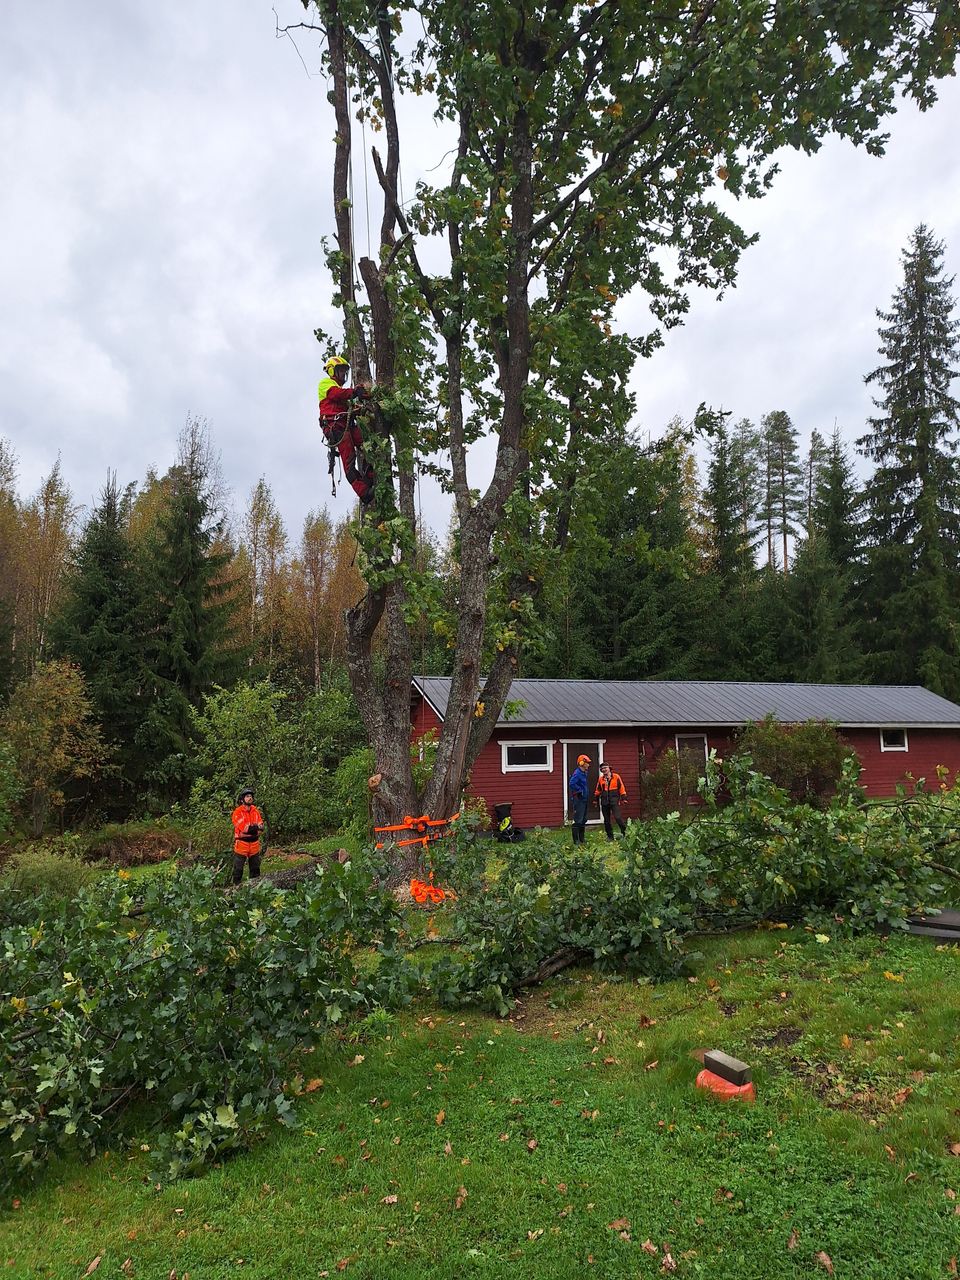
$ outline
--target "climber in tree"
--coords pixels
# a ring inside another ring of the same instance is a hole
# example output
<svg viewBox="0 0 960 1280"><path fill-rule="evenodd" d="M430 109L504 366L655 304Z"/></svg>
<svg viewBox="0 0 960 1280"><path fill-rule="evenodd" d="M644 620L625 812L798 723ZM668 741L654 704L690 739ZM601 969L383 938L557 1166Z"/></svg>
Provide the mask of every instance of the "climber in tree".
<svg viewBox="0 0 960 1280"><path fill-rule="evenodd" d="M320 424L331 453L331 475L333 470L335 451L339 451L346 478L364 506L372 500L374 473L363 452L363 437L358 423L356 402L362 403L370 398L368 389L360 385L349 389L345 385L349 372L349 362L341 356L335 355L326 360L325 368L327 375L318 385Z"/></svg>

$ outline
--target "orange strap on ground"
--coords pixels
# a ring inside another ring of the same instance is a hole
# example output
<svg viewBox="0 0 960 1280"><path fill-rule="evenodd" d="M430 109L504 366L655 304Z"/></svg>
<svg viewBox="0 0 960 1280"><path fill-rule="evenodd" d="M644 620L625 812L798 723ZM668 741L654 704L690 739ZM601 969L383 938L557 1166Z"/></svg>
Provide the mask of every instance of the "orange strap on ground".
<svg viewBox="0 0 960 1280"><path fill-rule="evenodd" d="M426 903L437 904L445 900L450 895L442 889L428 882L413 878L410 883L411 895L415 902L422 905Z"/></svg>

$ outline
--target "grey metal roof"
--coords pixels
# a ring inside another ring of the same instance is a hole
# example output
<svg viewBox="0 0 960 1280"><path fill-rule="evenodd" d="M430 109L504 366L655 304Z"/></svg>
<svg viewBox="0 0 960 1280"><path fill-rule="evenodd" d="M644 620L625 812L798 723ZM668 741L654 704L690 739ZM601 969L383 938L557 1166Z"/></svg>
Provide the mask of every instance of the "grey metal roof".
<svg viewBox="0 0 960 1280"><path fill-rule="evenodd" d="M500 726L618 726L683 727L737 726L772 714L781 722L798 722L810 719L830 720L844 727L921 727L960 728L960 707L920 686L881 686L702 681L628 681L517 679L513 683L508 700L523 703L518 715L497 721ZM449 677L418 677L413 681L442 720L451 686Z"/></svg>

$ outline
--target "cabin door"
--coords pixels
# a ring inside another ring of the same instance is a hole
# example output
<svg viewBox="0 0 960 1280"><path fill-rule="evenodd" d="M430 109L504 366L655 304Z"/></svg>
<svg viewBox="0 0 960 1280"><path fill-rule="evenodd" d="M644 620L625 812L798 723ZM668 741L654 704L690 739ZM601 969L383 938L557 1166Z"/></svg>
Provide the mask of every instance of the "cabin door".
<svg viewBox="0 0 960 1280"><path fill-rule="evenodd" d="M587 771L589 803L588 814L588 823L598 823L602 820L594 805L594 793L599 775L599 766L603 758L603 748L605 740L593 740L580 741L563 741L564 757L564 767L562 780L563 792L564 818L565 822L570 820L570 809L568 785L569 779L575 769L578 756L584 754L590 757L591 762Z"/></svg>

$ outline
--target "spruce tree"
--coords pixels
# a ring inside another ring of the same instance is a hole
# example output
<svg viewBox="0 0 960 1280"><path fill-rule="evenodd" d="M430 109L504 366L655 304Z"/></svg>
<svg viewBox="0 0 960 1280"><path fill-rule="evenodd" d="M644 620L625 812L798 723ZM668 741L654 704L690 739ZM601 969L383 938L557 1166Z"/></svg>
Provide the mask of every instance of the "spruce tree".
<svg viewBox="0 0 960 1280"><path fill-rule="evenodd" d="M743 418L734 425L730 438L730 465L732 476L732 483L736 496L736 506L743 544L750 548L751 562L755 562L755 553L762 537L761 498L761 468L762 450L759 432L749 419Z"/></svg>
<svg viewBox="0 0 960 1280"><path fill-rule="evenodd" d="M850 465L836 427L829 445L814 431L807 461L806 519L807 537L795 547L792 570L783 590L780 644L781 678L799 681L846 683L863 679L863 666L858 635L853 579L858 543L856 520L857 492Z"/></svg>
<svg viewBox="0 0 960 1280"><path fill-rule="evenodd" d="M839 429L835 427L818 475L813 497L812 526L816 537L823 540L834 564L844 573L852 573L859 555L861 537L859 513L861 498L851 463L846 450L840 438Z"/></svg>
<svg viewBox="0 0 960 1280"><path fill-rule="evenodd" d="M783 573L789 572L789 539L797 536L803 516L803 469L800 462L797 431L788 414L781 409L765 414L761 422L765 468L764 483L764 517L767 533L767 559L769 568L777 568L778 554Z"/></svg>
<svg viewBox="0 0 960 1280"><path fill-rule="evenodd" d="M51 625L51 648L56 656L72 659L83 672L87 689L119 775L111 780L109 807L119 812L130 807L147 763L137 745L137 735L146 707L147 672L144 660L142 567L129 537L130 495L119 492L115 474L111 474L83 531L66 584L63 602Z"/></svg>
<svg viewBox="0 0 960 1280"><path fill-rule="evenodd" d="M805 532L808 539L815 535L815 523L814 512L816 497L821 481L823 470L827 462L829 451L825 440L818 430L814 429L811 434L810 443L804 468L804 515L803 520Z"/></svg>
<svg viewBox="0 0 960 1280"><path fill-rule="evenodd" d="M699 556L691 510L695 477L691 464L691 451L674 428L666 439L650 449L631 436L621 437L612 432L598 443L591 457L590 483L598 504L589 514L574 507L569 552L544 599L540 619L542 639L538 652L528 652L523 674L575 678L693 678L703 671L702 576L697 572Z"/></svg>
<svg viewBox="0 0 960 1280"><path fill-rule="evenodd" d="M726 427L721 425L714 434L710 447L703 501L711 542L709 561L711 569L727 587L739 578L752 577L754 573L754 553L756 542L752 534L755 523L755 513L744 509L744 453L735 449Z"/></svg>
<svg viewBox="0 0 960 1280"><path fill-rule="evenodd" d="M698 571L700 559L692 490L695 479L689 446L676 423L670 433L636 471L634 486L626 497L623 513L625 542L614 526L608 530L623 570L619 583L611 582L610 598L617 608L619 645L608 672L615 679L691 679L705 675L706 652L701 595L704 579Z"/></svg>
<svg viewBox="0 0 960 1280"><path fill-rule="evenodd" d="M869 420L870 430L857 442L861 452L877 465L865 488L867 558L863 588L866 626L872 673L878 680L909 683L917 681L950 698L960 697L960 576L960 471L957 460L958 401L951 392L960 361L951 277L944 276L944 247L923 224L913 234L903 255L903 280L889 312L878 311L881 364L865 378L881 392L874 402L880 413Z"/></svg>
<svg viewBox="0 0 960 1280"><path fill-rule="evenodd" d="M736 425L732 439L725 425L718 427L710 443L703 503L710 540L700 587L706 614L712 622L704 638L708 674L718 679L745 679L751 675L757 650L751 622L758 585L758 573L755 562L756 495L755 434L747 419Z"/></svg>
<svg viewBox="0 0 960 1280"><path fill-rule="evenodd" d="M186 796L190 783L189 752L191 712L216 685L227 685L239 672L241 655L232 638L232 582L224 576L232 556L222 548L223 517L219 514L215 490L215 468L205 424L190 419L181 437L178 461L169 474L169 497L147 539L152 616L147 648L151 683L148 711L137 740L152 762L147 776L156 799L162 803Z"/></svg>
<svg viewBox="0 0 960 1280"><path fill-rule="evenodd" d="M849 575L838 568L830 552L827 540L816 532L797 546L790 574L782 579L779 622L778 657L779 669L777 678L800 682L829 683L849 683L861 680L863 673L855 613L851 609Z"/></svg>

